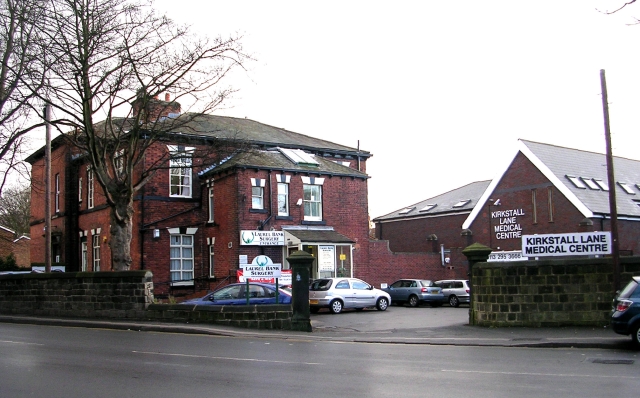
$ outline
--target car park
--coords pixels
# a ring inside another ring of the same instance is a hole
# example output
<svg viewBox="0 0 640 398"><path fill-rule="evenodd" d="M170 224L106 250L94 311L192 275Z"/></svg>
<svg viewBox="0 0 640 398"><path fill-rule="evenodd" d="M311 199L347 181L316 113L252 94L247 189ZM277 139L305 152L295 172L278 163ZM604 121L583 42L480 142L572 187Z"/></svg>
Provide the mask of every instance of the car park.
<svg viewBox="0 0 640 398"><path fill-rule="evenodd" d="M399 305L407 304L412 307L416 307L422 304L428 304L434 307L441 306L445 301L445 297L442 292L442 289L429 280L419 279L401 279L382 289L389 294L393 302Z"/></svg>
<svg viewBox="0 0 640 398"><path fill-rule="evenodd" d="M354 278L339 278L323 278L314 280L309 287L309 299L310 311L314 313L318 312L322 308L328 308L334 314L340 313L344 308L353 308L357 310L361 310L368 307L374 307L381 311L385 311L391 303L391 297L385 292L375 288L362 280Z"/></svg>
<svg viewBox="0 0 640 398"><path fill-rule="evenodd" d="M441 287L446 300L450 305L452 307L458 307L462 303L468 304L470 301L470 289L468 280L440 280L435 282L435 285Z"/></svg>
<svg viewBox="0 0 640 398"><path fill-rule="evenodd" d="M612 330L616 333L624 335L631 335L632 342L636 349L640 349L640 276L634 276L630 282L620 291L614 299L610 319L610 323Z"/></svg>
<svg viewBox="0 0 640 398"><path fill-rule="evenodd" d="M179 304L214 305L247 305L247 283L233 283L220 288L200 298L184 301ZM276 304L276 289L275 285L263 283L250 282L248 291L249 295L249 305L266 304ZM283 304L291 304L291 292L281 288L278 288L278 303Z"/></svg>

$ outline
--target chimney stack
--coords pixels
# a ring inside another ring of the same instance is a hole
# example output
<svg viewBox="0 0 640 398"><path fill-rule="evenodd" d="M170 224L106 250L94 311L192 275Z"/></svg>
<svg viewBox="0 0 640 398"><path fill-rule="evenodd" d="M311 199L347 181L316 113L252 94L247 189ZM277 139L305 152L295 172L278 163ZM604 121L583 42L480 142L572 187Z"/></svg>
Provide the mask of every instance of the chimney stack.
<svg viewBox="0 0 640 398"><path fill-rule="evenodd" d="M165 102L170 102L170 95L169 93L165 93Z"/></svg>

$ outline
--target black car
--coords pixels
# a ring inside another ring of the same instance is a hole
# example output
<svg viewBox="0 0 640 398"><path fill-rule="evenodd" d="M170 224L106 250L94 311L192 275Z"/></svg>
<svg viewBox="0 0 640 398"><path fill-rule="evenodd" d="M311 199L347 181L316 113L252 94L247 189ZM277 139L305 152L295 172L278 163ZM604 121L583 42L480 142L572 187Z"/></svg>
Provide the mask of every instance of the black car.
<svg viewBox="0 0 640 398"><path fill-rule="evenodd" d="M611 313L610 322L613 331L619 334L627 335L631 335L633 345L640 350L640 276L635 276L618 295L613 301L613 308Z"/></svg>

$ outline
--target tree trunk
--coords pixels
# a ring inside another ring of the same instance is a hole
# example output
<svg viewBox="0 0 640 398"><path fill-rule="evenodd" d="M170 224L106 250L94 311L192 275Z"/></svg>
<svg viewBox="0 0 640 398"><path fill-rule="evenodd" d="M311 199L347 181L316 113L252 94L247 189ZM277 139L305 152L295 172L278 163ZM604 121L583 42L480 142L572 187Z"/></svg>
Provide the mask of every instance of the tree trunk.
<svg viewBox="0 0 640 398"><path fill-rule="evenodd" d="M131 255L132 227L133 206L131 201L126 201L111 208L111 223L110 232L111 238L109 243L111 251L112 266L114 271L124 271L129 270L132 262Z"/></svg>

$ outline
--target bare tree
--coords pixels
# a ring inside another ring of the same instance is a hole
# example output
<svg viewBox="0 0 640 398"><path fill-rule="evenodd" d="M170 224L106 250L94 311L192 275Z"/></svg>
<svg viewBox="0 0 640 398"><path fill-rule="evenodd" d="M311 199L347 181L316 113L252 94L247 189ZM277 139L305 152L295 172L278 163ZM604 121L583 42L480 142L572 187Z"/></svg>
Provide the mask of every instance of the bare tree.
<svg viewBox="0 0 640 398"><path fill-rule="evenodd" d="M42 86L44 75L42 69L38 69L39 47L39 24L42 20L43 4L42 0L0 0L0 49L2 60L0 67L0 176L0 194L12 172L26 172L22 160L24 155L26 134L36 128L42 126L41 120L38 116L36 91Z"/></svg>
<svg viewBox="0 0 640 398"><path fill-rule="evenodd" d="M31 194L29 186L7 187L0 197L0 225L13 230L16 234L16 238L25 235L29 236L30 228L30 204Z"/></svg>
<svg viewBox="0 0 640 398"><path fill-rule="evenodd" d="M242 51L240 36L211 39L191 35L189 30L154 12L150 3L124 0L50 0L50 9L47 13L47 52L42 65L48 72L48 83L41 96L52 104L56 117L53 121L70 143L86 156L96 179L104 192L111 211L110 246L113 270L128 270L131 264L130 247L132 234L133 197L158 169L168 167L171 156L182 156L168 153L150 166L143 163L145 150L175 131L187 132L180 136L187 140L198 138L196 118L215 109L234 93L234 88L222 86L224 78L235 68L241 68L248 58ZM236 145L209 138L205 153L192 155L217 161ZM176 100L189 110L178 117L157 118L175 105ZM159 101L157 96L168 92L174 95L173 101Z"/></svg>

